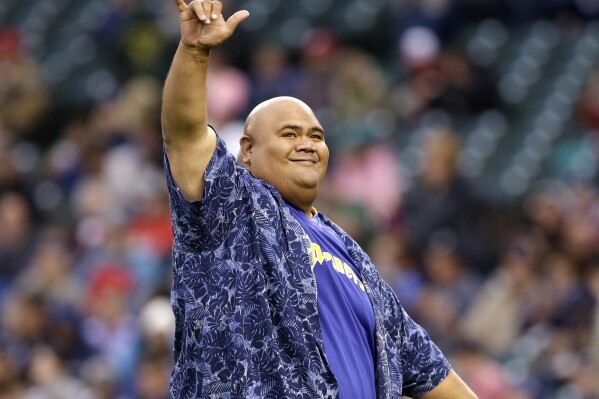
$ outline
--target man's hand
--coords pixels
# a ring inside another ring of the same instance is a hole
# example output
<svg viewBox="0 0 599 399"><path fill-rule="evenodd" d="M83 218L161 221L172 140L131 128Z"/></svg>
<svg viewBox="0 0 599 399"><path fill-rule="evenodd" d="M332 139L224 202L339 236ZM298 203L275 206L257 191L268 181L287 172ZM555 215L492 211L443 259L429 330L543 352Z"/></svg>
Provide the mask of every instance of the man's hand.
<svg viewBox="0 0 599 399"><path fill-rule="evenodd" d="M222 15L222 4L220 1L202 0L194 0L188 5L182 0L175 0L179 12L181 29L181 43L189 48L194 48L202 50L208 50L221 44L229 38L234 32L240 23L249 16L249 12L245 10L240 10L235 13L225 21Z"/></svg>

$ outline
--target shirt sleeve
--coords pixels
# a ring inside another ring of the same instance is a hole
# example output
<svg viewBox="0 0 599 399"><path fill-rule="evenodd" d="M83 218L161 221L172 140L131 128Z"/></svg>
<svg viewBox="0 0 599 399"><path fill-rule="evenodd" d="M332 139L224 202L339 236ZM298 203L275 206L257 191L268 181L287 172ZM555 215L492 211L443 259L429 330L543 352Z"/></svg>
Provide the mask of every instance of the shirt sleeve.
<svg viewBox="0 0 599 399"><path fill-rule="evenodd" d="M175 245L179 245L186 251L195 252L199 250L212 248L218 243L223 240L233 221L240 201L239 188L241 179L246 170L236 162L235 158L227 151L224 141L217 135L217 145L204 174L204 189L202 199L198 201L188 201L176 185L172 176L166 151L164 151L164 165L170 201L172 225L175 238Z"/></svg>
<svg viewBox="0 0 599 399"><path fill-rule="evenodd" d="M403 369L404 394L413 397L417 398L430 391L445 379L451 370L451 366L440 350L430 338L426 330L416 323L402 308L404 322L403 324L401 352Z"/></svg>

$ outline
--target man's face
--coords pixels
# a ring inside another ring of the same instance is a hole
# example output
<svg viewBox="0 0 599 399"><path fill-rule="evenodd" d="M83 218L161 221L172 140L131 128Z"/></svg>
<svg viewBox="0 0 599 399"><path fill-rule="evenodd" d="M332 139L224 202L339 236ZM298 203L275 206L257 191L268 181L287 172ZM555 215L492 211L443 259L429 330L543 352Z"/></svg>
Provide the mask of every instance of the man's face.
<svg viewBox="0 0 599 399"><path fill-rule="evenodd" d="M245 162L248 168L253 175L271 184L289 201L295 196L313 193L315 195L326 172L329 155L328 147L325 143L323 129L311 110L304 104L296 100L279 100L266 106L251 117L246 133L251 137L252 146Z"/></svg>

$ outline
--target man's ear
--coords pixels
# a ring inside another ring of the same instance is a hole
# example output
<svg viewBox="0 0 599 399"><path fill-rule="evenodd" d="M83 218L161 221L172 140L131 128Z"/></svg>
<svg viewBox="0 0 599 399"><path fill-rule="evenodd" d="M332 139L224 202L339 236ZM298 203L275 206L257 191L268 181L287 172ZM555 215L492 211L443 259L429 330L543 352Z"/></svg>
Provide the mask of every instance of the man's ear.
<svg viewBox="0 0 599 399"><path fill-rule="evenodd" d="M240 139L240 147L237 159L238 163L247 167L251 165L251 161L253 148L253 141L249 136L244 134Z"/></svg>

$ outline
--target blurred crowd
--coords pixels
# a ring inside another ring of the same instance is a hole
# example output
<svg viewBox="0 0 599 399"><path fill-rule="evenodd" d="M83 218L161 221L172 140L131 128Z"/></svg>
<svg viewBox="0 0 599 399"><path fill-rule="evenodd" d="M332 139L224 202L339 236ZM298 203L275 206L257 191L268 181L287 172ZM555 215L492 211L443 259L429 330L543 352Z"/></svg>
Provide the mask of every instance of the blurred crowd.
<svg viewBox="0 0 599 399"><path fill-rule="evenodd" d="M439 112L461 121L503 107L492 70L470 59L464 50L449 45L469 16L451 0L390 1L388 41L380 43L377 55L328 28L314 28L305 33L298 48L288 48L272 37L253 41L251 34L213 53L209 83L209 119L235 155L245 115L257 103L277 95L297 96L314 108L326 131L332 161L317 206L364 246L409 313L424 326L481 399L599 399L599 187L594 179L550 179L516 198L493 189L496 183L467 177L458 166L464 135L445 118L427 125L414 161L417 175L408 180L398 157L408 133ZM94 39L112 64L117 82L97 95L91 104L63 101L60 90L49 86L36 59L22 46L23 31L8 25L0 29L0 398L167 399L174 324L170 303L172 230L164 175L160 117L161 86L177 39L177 18L171 11L152 17L136 11L136 1L111 1L109 17L96 28ZM560 20L581 27L599 15L595 0L525 2L503 0L491 11L523 24L539 17ZM577 105L576 123L599 134L599 69L597 65ZM474 1L469 11L486 14Z"/></svg>

